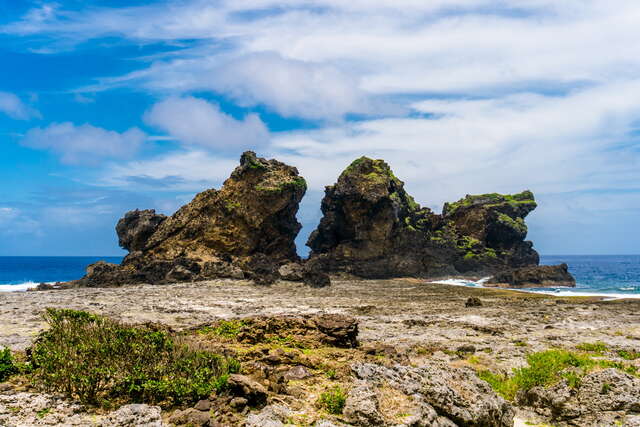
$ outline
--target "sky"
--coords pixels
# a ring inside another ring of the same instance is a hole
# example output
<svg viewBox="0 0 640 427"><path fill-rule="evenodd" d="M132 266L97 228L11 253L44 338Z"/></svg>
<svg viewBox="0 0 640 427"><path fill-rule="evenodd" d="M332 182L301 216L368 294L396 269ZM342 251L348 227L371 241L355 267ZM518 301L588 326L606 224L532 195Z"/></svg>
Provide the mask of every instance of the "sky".
<svg viewBox="0 0 640 427"><path fill-rule="evenodd" d="M419 203L440 213L443 203L477 193L533 191L540 206L527 218L529 237L541 254L640 254L640 6L636 0L485 0L175 0L153 1L97 0L0 0L0 255L122 255L113 227L127 210L152 208L169 215L203 189L222 186L245 149L295 165L310 185L298 214L303 226L297 250L304 255L306 238L319 222L322 193L352 160L363 155L386 160Z"/></svg>

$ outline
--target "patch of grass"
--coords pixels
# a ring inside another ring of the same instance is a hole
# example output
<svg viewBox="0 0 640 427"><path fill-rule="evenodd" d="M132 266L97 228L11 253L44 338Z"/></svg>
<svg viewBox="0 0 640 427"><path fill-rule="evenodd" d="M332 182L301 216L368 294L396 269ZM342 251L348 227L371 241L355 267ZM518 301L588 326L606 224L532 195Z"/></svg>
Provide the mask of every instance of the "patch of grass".
<svg viewBox="0 0 640 427"><path fill-rule="evenodd" d="M63 309L47 309L45 317L50 327L39 335L32 348L30 357L33 368L33 380L36 386L49 390L63 393L72 398L77 398L83 403L108 407L114 402L130 402L158 404L165 407L185 403L192 403L224 388L229 374L239 370L238 362L208 351L190 349L185 343L177 341L168 332L150 327L134 327L85 312Z"/></svg>
<svg viewBox="0 0 640 427"><path fill-rule="evenodd" d="M527 347L528 345L529 344L525 341L521 340L514 340L512 343L517 347Z"/></svg>
<svg viewBox="0 0 640 427"><path fill-rule="evenodd" d="M50 408L46 408L41 410L40 410L36 412L36 416L39 418L43 418L51 412L51 410Z"/></svg>
<svg viewBox="0 0 640 427"><path fill-rule="evenodd" d="M328 379L333 380L337 378L337 373L335 369L328 369L325 371L325 375Z"/></svg>
<svg viewBox="0 0 640 427"><path fill-rule="evenodd" d="M6 349L0 350L0 382L4 381L10 377L18 372L18 370L15 364L14 359L9 348L4 348Z"/></svg>
<svg viewBox="0 0 640 427"><path fill-rule="evenodd" d="M582 343L576 346L577 349L582 351L595 353L601 355L609 349L606 343L599 341L589 343Z"/></svg>
<svg viewBox="0 0 640 427"><path fill-rule="evenodd" d="M240 320L221 320L214 326L205 326L197 330L196 332L203 335L212 334L231 339L236 338L244 326L246 325L244 321Z"/></svg>
<svg viewBox="0 0 640 427"><path fill-rule="evenodd" d="M339 386L335 386L335 387L322 393L321 394L318 401L319 405L330 413L336 415L342 414L346 400L346 394L344 390Z"/></svg>
<svg viewBox="0 0 640 427"><path fill-rule="evenodd" d="M486 370L478 372L478 376L489 383L496 392L509 400L513 400L518 390L528 390L537 386L550 386L564 379L571 388L578 388L584 375L597 368L614 368L632 375L638 376L638 367L608 360L595 359L589 354L557 349L552 349L527 355L527 366L520 368L514 369L511 376L496 374Z"/></svg>
<svg viewBox="0 0 640 427"><path fill-rule="evenodd" d="M635 360L639 358L640 358L640 352L633 351L633 350L629 351L625 350L619 350L616 352L618 356L626 360Z"/></svg>

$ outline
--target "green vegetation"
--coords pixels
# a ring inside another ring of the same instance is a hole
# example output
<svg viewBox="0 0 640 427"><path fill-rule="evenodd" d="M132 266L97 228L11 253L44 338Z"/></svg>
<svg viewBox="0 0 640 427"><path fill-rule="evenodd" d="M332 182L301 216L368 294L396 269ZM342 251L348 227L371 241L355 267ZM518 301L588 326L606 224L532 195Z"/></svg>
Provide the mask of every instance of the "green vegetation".
<svg viewBox="0 0 640 427"><path fill-rule="evenodd" d="M640 358L640 352L623 350L619 350L616 352L618 356L626 360L634 360Z"/></svg>
<svg viewBox="0 0 640 427"><path fill-rule="evenodd" d="M590 343L582 343L576 346L577 349L586 352L591 352L596 354L601 355L605 352L608 351L608 347L605 343L601 341Z"/></svg>
<svg viewBox="0 0 640 427"><path fill-rule="evenodd" d="M325 392L321 393L318 402L321 407L325 409L330 413L336 415L342 414L346 399L346 394L344 390L339 386L335 386L335 387Z"/></svg>
<svg viewBox="0 0 640 427"><path fill-rule="evenodd" d="M11 352L8 348L4 348L6 349L0 350L0 382L4 381L10 377L18 372L17 366L16 366Z"/></svg>
<svg viewBox="0 0 640 427"><path fill-rule="evenodd" d="M542 352L532 353L527 356L527 366L513 370L513 375L509 376L498 374L485 370L478 372L478 376L489 383L496 392L509 400L513 400L518 390L528 390L536 386L550 386L565 378L570 387L577 388L585 374L597 368L615 368L632 375L639 375L637 367L607 360L595 359L589 354L573 352L559 349L552 349Z"/></svg>
<svg viewBox="0 0 640 427"><path fill-rule="evenodd" d="M522 205L531 205L536 206L534 199L533 193L527 190L513 195L504 195L497 193L491 193L479 195L468 195L464 198L456 202L446 203L442 212L446 215L453 215L459 208L472 206L478 204L484 204L488 207L495 207L505 203L515 207Z"/></svg>
<svg viewBox="0 0 640 427"><path fill-rule="evenodd" d="M502 213L498 214L498 222L510 228L515 230L519 233L526 234L528 230L523 218L517 217L519 218L514 219L507 215Z"/></svg>
<svg viewBox="0 0 640 427"><path fill-rule="evenodd" d="M287 189L302 189L306 190L307 186L306 180L301 177L294 177L292 180L277 184L278 185L268 185L264 186L262 185L258 185L254 188L258 191L270 193L279 193Z"/></svg>
<svg viewBox="0 0 640 427"><path fill-rule="evenodd" d="M52 408L46 408L41 410L40 410L36 412L36 416L39 418L43 418L50 413L51 409Z"/></svg>
<svg viewBox="0 0 640 427"><path fill-rule="evenodd" d="M238 362L208 351L190 349L186 343L178 341L166 331L144 326L134 327L85 312L66 309L48 309L45 316L50 328L39 335L31 351L31 362L33 366L33 379L36 385L52 391L61 392L84 403L108 407L114 402L142 402L169 406L185 403L192 403L224 388L229 374L239 371Z"/></svg>
<svg viewBox="0 0 640 427"><path fill-rule="evenodd" d="M220 336L226 338L236 338L246 324L244 321L232 319L233 320L222 320L218 322L215 327L209 326L205 326L197 330L197 333L202 334L212 334Z"/></svg>

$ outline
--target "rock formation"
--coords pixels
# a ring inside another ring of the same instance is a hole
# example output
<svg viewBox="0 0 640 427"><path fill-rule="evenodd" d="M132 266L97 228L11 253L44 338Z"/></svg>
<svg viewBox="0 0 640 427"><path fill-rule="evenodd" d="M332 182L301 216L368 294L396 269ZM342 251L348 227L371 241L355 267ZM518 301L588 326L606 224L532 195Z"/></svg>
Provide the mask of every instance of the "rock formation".
<svg viewBox="0 0 640 427"><path fill-rule="evenodd" d="M520 288L547 287L555 287L560 286L575 287L576 284L575 280L569 272L567 264L563 264L551 266L535 266L523 267L498 273L489 279L484 286L497 287Z"/></svg>
<svg viewBox="0 0 640 427"><path fill-rule="evenodd" d="M469 195L455 203L446 203L442 214L436 214L427 208L420 207L404 189L404 184L394 174L384 161L361 157L353 162L339 177L337 183L326 188L321 208L324 215L317 229L311 235L307 244L312 250L310 258L322 263L327 271L348 273L367 278L383 278L404 276L433 277L449 275L485 275L512 268L538 265L539 258L531 243L524 240L528 231L523 219L537 206L530 190L514 195L489 194L474 196Z"/></svg>
<svg viewBox="0 0 640 427"><path fill-rule="evenodd" d="M199 194L170 217L156 214L154 210L130 211L119 221L116 229L121 247L130 251L120 266L101 262L88 267L87 274L78 284L90 286L141 282L156 283L175 281L188 281L224 277L240 278L254 269L274 272L277 279L277 266L298 260L294 240L301 227L296 218L299 203L306 191L306 183L295 168L274 160L266 160L249 151L241 155L240 164L225 182L220 190L210 189Z"/></svg>

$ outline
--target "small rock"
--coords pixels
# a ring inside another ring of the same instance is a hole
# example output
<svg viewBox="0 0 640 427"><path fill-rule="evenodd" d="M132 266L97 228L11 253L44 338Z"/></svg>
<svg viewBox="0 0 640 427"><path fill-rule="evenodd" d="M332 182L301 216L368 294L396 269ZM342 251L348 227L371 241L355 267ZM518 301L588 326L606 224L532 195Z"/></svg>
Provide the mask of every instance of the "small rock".
<svg viewBox="0 0 640 427"><path fill-rule="evenodd" d="M233 408L234 410L239 411L240 411L247 405L248 401L246 398L240 397L235 397L230 401L229 406Z"/></svg>
<svg viewBox="0 0 640 427"><path fill-rule="evenodd" d="M208 411L211 409L212 405L211 401L204 399L206 400L201 400L193 407L196 409L200 411Z"/></svg>
<svg viewBox="0 0 640 427"><path fill-rule="evenodd" d="M303 366L300 365L290 368L284 375L285 380L289 381L292 380L302 380L313 375Z"/></svg>
<svg viewBox="0 0 640 427"><path fill-rule="evenodd" d="M464 345L462 345L458 347L456 351L462 353L474 353L477 351L476 350L475 346L468 344Z"/></svg>
<svg viewBox="0 0 640 427"><path fill-rule="evenodd" d="M331 285L331 280L329 276L323 269L321 263L314 260L310 260L306 262L303 270L302 279L305 284L313 288L321 288L326 287Z"/></svg>
<svg viewBox="0 0 640 427"><path fill-rule="evenodd" d="M465 307L479 307L483 305L481 300L477 297L469 297L465 303Z"/></svg>
<svg viewBox="0 0 640 427"><path fill-rule="evenodd" d="M254 406L261 406L266 404L267 394L267 390L263 385L252 379L244 375L236 374L229 375L228 384L229 389L234 396L243 397L247 399L249 405Z"/></svg>
<svg viewBox="0 0 640 427"><path fill-rule="evenodd" d="M246 422L246 427L283 427L285 422L290 415L290 410L286 407L282 405L270 405L263 408L259 413L248 415Z"/></svg>
<svg viewBox="0 0 640 427"><path fill-rule="evenodd" d="M303 274L304 270L302 265L298 263L288 263L281 266L278 271L280 275L283 280L292 281L303 281Z"/></svg>

